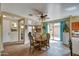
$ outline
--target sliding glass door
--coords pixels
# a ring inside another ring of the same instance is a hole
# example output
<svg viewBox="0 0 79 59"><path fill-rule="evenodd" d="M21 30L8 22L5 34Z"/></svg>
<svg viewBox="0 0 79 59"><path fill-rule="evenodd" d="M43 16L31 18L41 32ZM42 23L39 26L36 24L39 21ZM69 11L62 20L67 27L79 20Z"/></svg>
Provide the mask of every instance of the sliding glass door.
<svg viewBox="0 0 79 59"><path fill-rule="evenodd" d="M50 34L50 38L51 40L55 40L59 41L61 38L61 23L59 22L57 23L49 23L48 26L48 31Z"/></svg>
<svg viewBox="0 0 79 59"><path fill-rule="evenodd" d="M54 29L53 27L54 33L54 40L58 40L56 41L60 40L60 33L61 35L60 30L60 23L54 23Z"/></svg>

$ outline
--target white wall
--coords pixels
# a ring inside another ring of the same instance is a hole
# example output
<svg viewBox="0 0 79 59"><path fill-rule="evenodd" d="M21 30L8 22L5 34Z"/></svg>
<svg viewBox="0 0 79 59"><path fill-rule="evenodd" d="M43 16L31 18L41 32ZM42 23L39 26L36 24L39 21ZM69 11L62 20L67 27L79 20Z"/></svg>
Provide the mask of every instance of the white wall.
<svg viewBox="0 0 79 59"><path fill-rule="evenodd" d="M6 18L7 19L3 18L3 43L6 42L13 42L18 41L18 31L14 32L11 32L10 24L10 20Z"/></svg>
<svg viewBox="0 0 79 59"><path fill-rule="evenodd" d="M28 44L29 42L28 34L28 30L26 28L25 30L25 40L24 44Z"/></svg>
<svg viewBox="0 0 79 59"><path fill-rule="evenodd" d="M29 42L28 34L29 30L27 25L28 23L28 19L25 19L25 24L27 27L25 29L25 42L23 43L28 44Z"/></svg>

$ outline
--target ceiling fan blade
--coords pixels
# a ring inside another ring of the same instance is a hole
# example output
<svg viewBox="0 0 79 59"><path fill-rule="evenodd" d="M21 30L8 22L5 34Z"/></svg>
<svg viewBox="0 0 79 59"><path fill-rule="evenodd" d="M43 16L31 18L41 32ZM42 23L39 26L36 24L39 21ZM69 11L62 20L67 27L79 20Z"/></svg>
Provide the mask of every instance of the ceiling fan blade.
<svg viewBox="0 0 79 59"><path fill-rule="evenodd" d="M44 17L47 17L47 15L44 15Z"/></svg>

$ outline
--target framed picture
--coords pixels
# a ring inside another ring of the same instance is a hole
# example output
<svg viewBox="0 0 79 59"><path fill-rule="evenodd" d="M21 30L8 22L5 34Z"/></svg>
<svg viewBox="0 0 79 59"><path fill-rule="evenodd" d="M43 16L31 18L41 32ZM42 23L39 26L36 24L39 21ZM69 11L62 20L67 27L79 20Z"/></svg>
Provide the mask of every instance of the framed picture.
<svg viewBox="0 0 79 59"><path fill-rule="evenodd" d="M11 25L11 30L12 32L17 31L17 23L12 21L10 25Z"/></svg>

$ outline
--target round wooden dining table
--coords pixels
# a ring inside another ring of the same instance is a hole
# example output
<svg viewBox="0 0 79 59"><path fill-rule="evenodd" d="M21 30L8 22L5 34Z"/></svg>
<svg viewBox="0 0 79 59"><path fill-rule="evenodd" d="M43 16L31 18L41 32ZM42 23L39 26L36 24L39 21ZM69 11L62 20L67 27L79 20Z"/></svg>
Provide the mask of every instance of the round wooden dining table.
<svg viewBox="0 0 79 59"><path fill-rule="evenodd" d="M40 49L45 46L47 45L45 45L46 41L46 37L44 36L40 36L37 40L37 37L35 40L38 44L39 42L39 47Z"/></svg>

